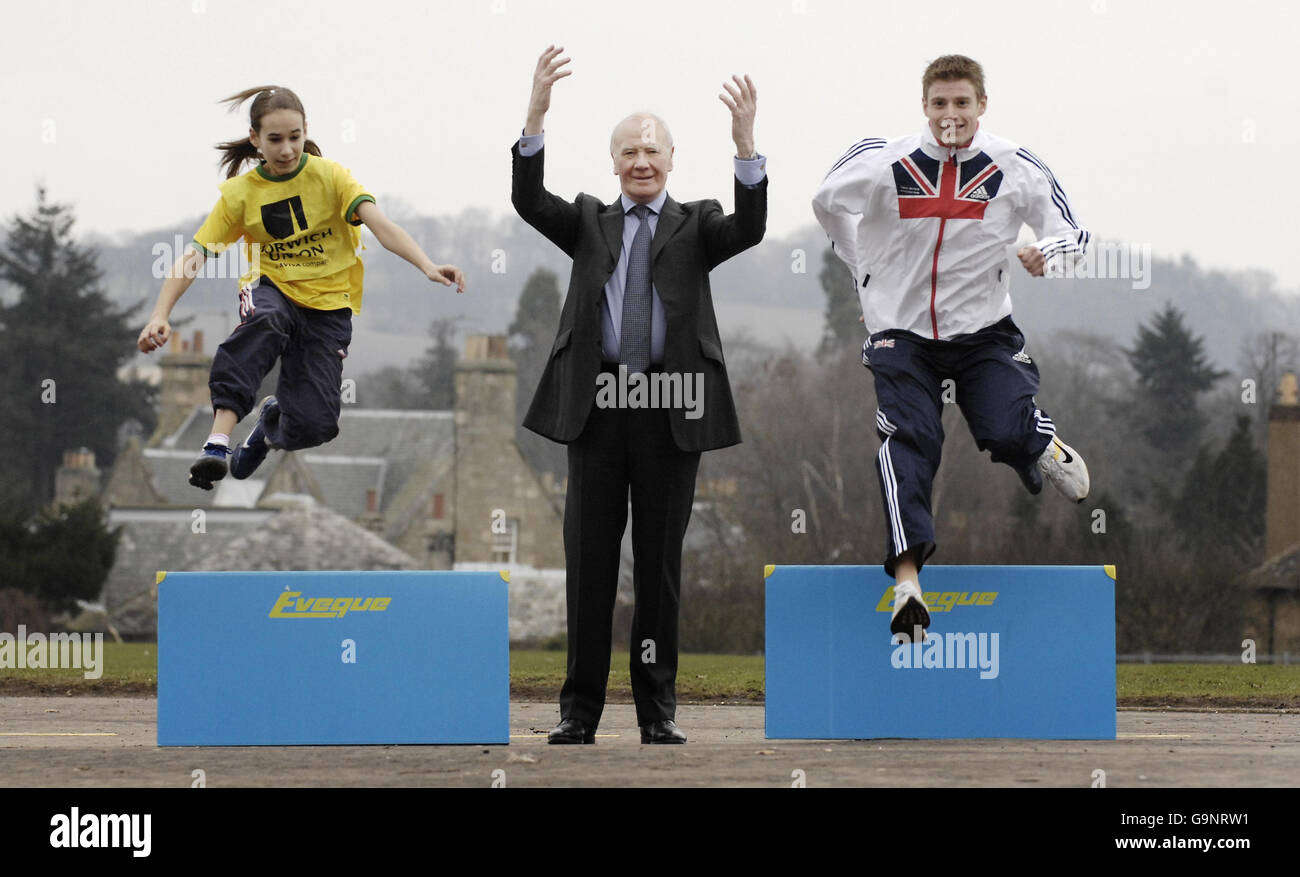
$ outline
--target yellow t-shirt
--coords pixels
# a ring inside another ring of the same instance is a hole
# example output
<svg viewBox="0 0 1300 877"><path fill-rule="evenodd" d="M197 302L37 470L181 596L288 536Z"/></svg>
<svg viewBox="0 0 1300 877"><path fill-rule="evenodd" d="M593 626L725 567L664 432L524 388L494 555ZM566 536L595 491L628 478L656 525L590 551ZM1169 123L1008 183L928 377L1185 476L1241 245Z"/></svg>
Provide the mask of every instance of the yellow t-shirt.
<svg viewBox="0 0 1300 877"><path fill-rule="evenodd" d="M326 310L350 307L354 314L360 312L364 267L356 252L359 242L357 209L363 201L376 201L345 168L333 161L305 153L296 171L282 176L269 175L262 165L221 184L221 197L192 241L203 254L213 256L242 238L250 270L241 279L241 287L254 283L263 273L289 298L303 307Z"/></svg>

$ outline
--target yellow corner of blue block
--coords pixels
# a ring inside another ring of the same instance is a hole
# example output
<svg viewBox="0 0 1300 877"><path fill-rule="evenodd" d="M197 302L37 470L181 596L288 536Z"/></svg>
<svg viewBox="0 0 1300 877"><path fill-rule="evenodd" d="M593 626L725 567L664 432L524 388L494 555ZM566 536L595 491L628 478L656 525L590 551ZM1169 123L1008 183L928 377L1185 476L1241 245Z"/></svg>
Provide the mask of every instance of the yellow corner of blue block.
<svg viewBox="0 0 1300 877"><path fill-rule="evenodd" d="M764 578L770 577L775 568L775 564L767 564L764 568Z"/></svg>
<svg viewBox="0 0 1300 877"><path fill-rule="evenodd" d="M510 580L510 570L500 570L500 575L503 580L508 583Z"/></svg>
<svg viewBox="0 0 1300 877"><path fill-rule="evenodd" d="M161 584L167 575L167 571L157 571L156 576L155 585Z"/></svg>
<svg viewBox="0 0 1300 877"><path fill-rule="evenodd" d="M1103 566L1106 573L1112 580L1116 580L1116 569L1115 565L1108 565Z"/></svg>

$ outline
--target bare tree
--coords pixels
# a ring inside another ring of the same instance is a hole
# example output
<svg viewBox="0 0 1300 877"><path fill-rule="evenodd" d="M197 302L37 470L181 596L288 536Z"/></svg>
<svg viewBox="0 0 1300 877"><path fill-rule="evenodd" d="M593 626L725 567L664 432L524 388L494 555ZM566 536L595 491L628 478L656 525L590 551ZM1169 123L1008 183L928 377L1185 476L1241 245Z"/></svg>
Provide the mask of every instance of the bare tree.
<svg viewBox="0 0 1300 877"><path fill-rule="evenodd" d="M1269 413L1277 398L1277 390L1282 376L1288 372L1300 372L1300 339L1290 334L1271 330L1256 333L1243 341L1239 353L1239 366L1243 380L1253 380L1256 406L1254 414L1255 438L1260 447L1267 447L1267 428Z"/></svg>

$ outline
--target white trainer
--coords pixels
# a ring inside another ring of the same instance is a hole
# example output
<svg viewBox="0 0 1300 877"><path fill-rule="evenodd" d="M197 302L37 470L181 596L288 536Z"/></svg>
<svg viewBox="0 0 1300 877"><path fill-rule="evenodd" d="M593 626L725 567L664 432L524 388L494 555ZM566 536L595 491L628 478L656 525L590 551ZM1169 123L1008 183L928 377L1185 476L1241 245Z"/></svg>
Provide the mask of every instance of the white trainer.
<svg viewBox="0 0 1300 877"><path fill-rule="evenodd" d="M1049 444L1037 461L1037 467L1046 479L1050 481L1059 492L1076 503L1082 502L1088 495L1090 487L1090 481L1086 464L1075 450L1053 436Z"/></svg>
<svg viewBox="0 0 1300 877"><path fill-rule="evenodd" d="M922 597L922 593L917 584L909 580L894 586L894 603L890 629L892 634L900 634L917 640L924 635L917 633L929 627L930 615Z"/></svg>

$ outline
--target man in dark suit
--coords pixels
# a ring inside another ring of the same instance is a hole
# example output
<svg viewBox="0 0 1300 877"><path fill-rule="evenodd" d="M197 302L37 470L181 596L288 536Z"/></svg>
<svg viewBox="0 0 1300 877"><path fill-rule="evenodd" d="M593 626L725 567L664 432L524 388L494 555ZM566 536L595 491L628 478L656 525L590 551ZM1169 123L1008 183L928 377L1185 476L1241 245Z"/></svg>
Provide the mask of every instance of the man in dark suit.
<svg viewBox="0 0 1300 877"><path fill-rule="evenodd" d="M564 525L568 635L567 677L560 695L561 722L548 736L549 743L593 743L604 704L621 545L631 494L635 605L631 635L631 679L642 743L685 743L686 736L674 723L682 540L689 520L701 451L736 445L741 439L710 293L709 270L762 240L766 218L765 160L754 150L755 89L748 77L724 84L736 149L735 214L725 215L717 200L678 203L665 193L674 150L667 126L653 114L637 113L621 121L611 136L611 158L623 192L611 204L582 193L571 203L546 191L543 182L543 122L554 82L570 74L562 48L549 47L538 60L524 133L514 147L512 201L520 216L574 259L569 286L552 352L523 424L526 428L568 446L569 473ZM630 390L656 383L666 391L654 398ZM609 392L611 385L626 386L629 392Z"/></svg>

